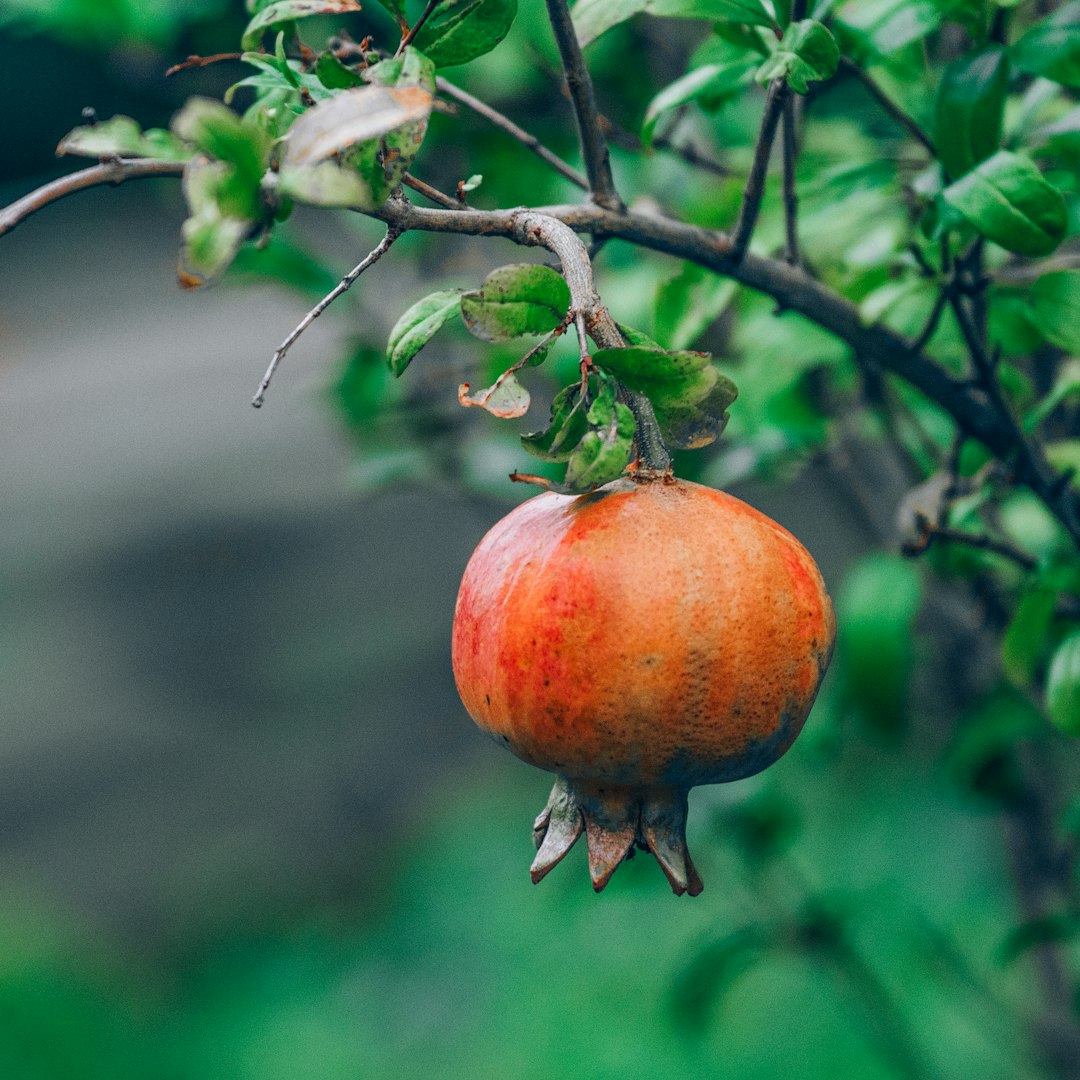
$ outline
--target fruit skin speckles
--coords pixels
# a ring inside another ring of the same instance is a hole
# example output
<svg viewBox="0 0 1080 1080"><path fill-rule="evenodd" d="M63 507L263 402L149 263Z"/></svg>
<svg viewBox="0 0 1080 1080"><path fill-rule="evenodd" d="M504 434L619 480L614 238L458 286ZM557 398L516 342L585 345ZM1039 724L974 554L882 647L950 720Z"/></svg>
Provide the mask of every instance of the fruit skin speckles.
<svg viewBox="0 0 1080 1080"><path fill-rule="evenodd" d="M453 666L461 699L475 722L524 760L561 777L536 827L540 846L532 877L539 881L585 830L594 886L599 891L635 844L654 852L677 893L701 891L683 836L687 791L695 785L739 779L764 769L789 749L809 713L831 654L836 630L832 607L814 560L795 538L771 519L726 493L668 477L614 482L585 497L542 494L521 505L493 527L471 557L459 592L453 632Z"/></svg>

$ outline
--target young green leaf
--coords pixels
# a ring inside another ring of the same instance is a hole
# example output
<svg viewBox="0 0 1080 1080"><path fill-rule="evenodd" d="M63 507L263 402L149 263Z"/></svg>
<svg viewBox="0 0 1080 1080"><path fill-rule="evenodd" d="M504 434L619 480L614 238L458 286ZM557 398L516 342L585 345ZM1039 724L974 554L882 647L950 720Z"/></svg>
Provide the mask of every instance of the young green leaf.
<svg viewBox="0 0 1080 1080"><path fill-rule="evenodd" d="M565 316L570 303L569 289L563 277L549 267L538 264L514 264L491 271L479 291L463 294L461 302L462 319L470 332L484 341L501 342L525 335L547 333L560 324Z"/></svg>
<svg viewBox="0 0 1080 1080"><path fill-rule="evenodd" d="M733 383L718 371L709 354L689 351L669 352L659 349L630 347L600 350L593 355L593 363L614 376L628 388L645 394L652 402L663 437L669 445L683 449L696 449L715 442L728 420L728 409L739 393Z"/></svg>
<svg viewBox="0 0 1080 1080"><path fill-rule="evenodd" d="M1054 724L1069 734L1080 735L1080 631L1075 630L1060 643L1055 652L1048 668L1046 693L1047 709Z"/></svg>
<svg viewBox="0 0 1080 1080"><path fill-rule="evenodd" d="M315 73L322 85L328 89L347 89L364 85L364 79L357 73L343 63L333 52L325 51L318 56L315 66Z"/></svg>
<svg viewBox="0 0 1080 1080"><path fill-rule="evenodd" d="M508 33L517 12L517 0L441 0L415 37L413 44L439 68L465 63L492 50Z"/></svg>
<svg viewBox="0 0 1080 1080"><path fill-rule="evenodd" d="M1030 256L1046 255L1053 251L1065 233L1068 218L1065 203L1060 192L1046 181L1035 164L1029 158L1002 149L945 189L943 199L985 237L1014 253Z"/></svg>
<svg viewBox="0 0 1080 1080"><path fill-rule="evenodd" d="M184 171L183 192L189 208L189 216L182 225L178 278L182 288L197 288L219 277L228 266L253 225L253 221L234 210L238 202L231 191L236 184L235 170L228 164L200 155L189 162Z"/></svg>
<svg viewBox="0 0 1080 1080"><path fill-rule="evenodd" d="M1022 71L1049 79L1075 89L1080 88L1080 3L1075 1L1064 5L1032 26L1010 49L1013 64Z"/></svg>
<svg viewBox="0 0 1080 1080"><path fill-rule="evenodd" d="M115 156L122 157L146 157L177 161L189 160L193 151L164 129L142 130L136 121L126 116L116 115L107 120L73 129L60 141L56 151L58 155L72 154L96 158Z"/></svg>
<svg viewBox="0 0 1080 1080"><path fill-rule="evenodd" d="M761 0L578 0L571 11L580 43L586 45L614 26L638 14L645 13L658 16L720 20L765 27L776 27L776 22Z"/></svg>
<svg viewBox="0 0 1080 1080"><path fill-rule="evenodd" d="M394 375L400 376L414 357L460 307L461 294L460 290L442 290L428 295L410 307L399 319L391 331L387 348L387 362Z"/></svg>
<svg viewBox="0 0 1080 1080"><path fill-rule="evenodd" d="M1031 301L1037 325L1047 340L1075 356L1080 356L1080 271L1059 271L1043 275L1036 280L1031 290Z"/></svg>
<svg viewBox="0 0 1080 1080"><path fill-rule="evenodd" d="M946 67L937 95L934 134L934 141L941 161L950 177L960 177L997 150L1001 140L1003 111L1008 87L1008 63L1006 51L1000 46L994 45L959 58Z"/></svg>
<svg viewBox="0 0 1080 1080"><path fill-rule="evenodd" d="M759 68L755 77L760 84L764 85L777 78L785 78L790 88L801 95L807 92L809 82L827 79L835 73L839 60L839 49L830 31L820 23L813 20L804 20L788 26L776 50Z"/></svg>
<svg viewBox="0 0 1080 1080"><path fill-rule="evenodd" d="M258 47L264 32L273 25L286 22L313 15L337 15L355 12L361 10L361 4L356 0L278 0L258 10L245 29L241 41L241 47L245 50L254 50Z"/></svg>
<svg viewBox="0 0 1080 1080"><path fill-rule="evenodd" d="M228 181L219 186L218 197L230 215L254 220L262 214L260 184L268 166L273 136L263 128L238 116L224 104L213 99L192 97L172 120L172 129L179 138L192 144L212 157L231 166Z"/></svg>

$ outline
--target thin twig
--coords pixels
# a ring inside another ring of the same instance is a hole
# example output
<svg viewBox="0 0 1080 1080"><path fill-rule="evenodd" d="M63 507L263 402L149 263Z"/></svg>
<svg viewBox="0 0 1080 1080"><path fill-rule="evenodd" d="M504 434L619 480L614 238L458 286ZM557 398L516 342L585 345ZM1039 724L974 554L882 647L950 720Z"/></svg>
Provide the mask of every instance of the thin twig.
<svg viewBox="0 0 1080 1080"><path fill-rule="evenodd" d="M450 210L457 210L468 209L468 204L461 200L447 195L411 174L406 172L402 178L402 184L423 195L433 203Z"/></svg>
<svg viewBox="0 0 1080 1080"><path fill-rule="evenodd" d="M395 53L395 56L400 56L406 47L411 43L438 5L439 0L428 0L426 7L412 27L404 34Z"/></svg>
<svg viewBox="0 0 1080 1080"><path fill-rule="evenodd" d="M403 230L391 225L380 243L355 267L317 304L310 310L274 353L267 370L252 401L253 407L260 408L264 402L265 394L277 368L289 349L314 320L320 316L338 297L348 290L360 275L380 258L400 235Z"/></svg>
<svg viewBox="0 0 1080 1080"><path fill-rule="evenodd" d="M169 77L183 70L194 68L202 68L222 61L237 61L242 59L243 54L239 52L227 52L207 56L189 55L186 60L172 66L165 71L165 77Z"/></svg>
<svg viewBox="0 0 1080 1080"><path fill-rule="evenodd" d="M617 193L611 169L609 152L603 134L591 79L582 54L566 0L546 0L549 18L554 34L577 124L581 149L593 202L607 209L619 210L623 205Z"/></svg>
<svg viewBox="0 0 1080 1080"><path fill-rule="evenodd" d="M912 341L911 347L914 352L921 352L929 342L938 328L942 314L949 301L949 293L947 288L943 288L937 295L932 309L924 327L916 339Z"/></svg>
<svg viewBox="0 0 1080 1080"><path fill-rule="evenodd" d="M46 184L6 207L0 210L0 237L10 231L23 221L46 206L67 196L92 187L109 184L115 185L135 179L182 176L185 163L150 159L125 159L117 158L65 176Z"/></svg>
<svg viewBox="0 0 1080 1080"><path fill-rule="evenodd" d="M732 170L701 151L691 143L675 143L672 137L666 133L654 136L651 148L672 154L693 167L698 168L713 175L726 177L731 175ZM601 122L612 144L618 147L637 153L642 153L646 149L639 136L622 128L607 117L601 116Z"/></svg>
<svg viewBox="0 0 1080 1080"><path fill-rule="evenodd" d="M785 259L790 265L798 266L800 262L797 220L797 197L795 172L797 151L796 142L796 122L794 98L789 94L784 98L782 116L783 184L783 195L785 219Z"/></svg>
<svg viewBox="0 0 1080 1080"><path fill-rule="evenodd" d="M902 549L905 554L912 556L921 554L938 542L952 543L990 552L1008 559L1029 573L1039 566L1036 559L1009 541L997 539L986 534L974 533L932 522L921 513L918 517L919 539L906 541Z"/></svg>
<svg viewBox="0 0 1080 1080"><path fill-rule="evenodd" d="M932 157L936 157L937 151L932 139L918 123L891 100L871 76L850 58L841 55L840 66L844 71L856 78L887 114L902 127L928 151Z"/></svg>
<svg viewBox="0 0 1080 1080"><path fill-rule="evenodd" d="M437 89L464 105L515 139L571 182L583 190L589 191L589 180L542 143L538 138L523 129L507 117L489 105L438 75L436 79Z"/></svg>
<svg viewBox="0 0 1080 1080"><path fill-rule="evenodd" d="M777 128L789 90L784 79L774 79L769 85L751 167L746 183L738 217L733 232L731 259L736 264L742 261L751 240L763 197L769 160Z"/></svg>

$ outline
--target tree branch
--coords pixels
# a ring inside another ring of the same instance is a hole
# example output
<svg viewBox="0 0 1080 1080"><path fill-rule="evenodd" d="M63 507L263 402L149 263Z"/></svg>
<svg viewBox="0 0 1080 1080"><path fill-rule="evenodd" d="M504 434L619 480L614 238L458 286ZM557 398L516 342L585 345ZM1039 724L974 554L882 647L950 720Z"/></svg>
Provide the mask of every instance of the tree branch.
<svg viewBox="0 0 1080 1080"><path fill-rule="evenodd" d="M541 143L537 137L524 130L507 117L486 103L446 80L439 75L436 79L437 89L462 104L514 138L529 150L548 164L569 181L585 191L589 191L589 181L569 164Z"/></svg>
<svg viewBox="0 0 1080 1080"><path fill-rule="evenodd" d="M260 408L264 402L265 394L277 368L289 349L314 320L320 316L338 297L348 290L358 277L384 254L401 234L402 230L390 224L383 239L361 262L342 278L338 285L310 310L274 353L267 370L252 400L252 405L256 408Z"/></svg>
<svg viewBox="0 0 1080 1080"><path fill-rule="evenodd" d="M784 80L775 78L769 85L751 167L746 183L738 217L733 232L731 258L737 264L742 260L748 248L756 223L764 193L766 174L778 123L790 92Z"/></svg>
<svg viewBox="0 0 1080 1080"><path fill-rule="evenodd" d="M550 20L561 59L563 69L577 124L581 149L593 201L605 209L618 210L623 205L617 193L612 175L608 148L603 135L592 83L578 41L566 0L546 0Z"/></svg>
<svg viewBox="0 0 1080 1080"><path fill-rule="evenodd" d="M590 233L598 239L618 239L695 263L773 297L784 309L798 312L836 336L869 361L909 383L951 415L964 434L982 443L996 456L1006 461L1018 451L1015 429L992 408L981 388L955 379L905 337L883 324L864 325L857 306L822 283L784 262L747 252L740 261L732 258L733 242L731 235L659 217L624 211L612 211L596 205L560 205L538 208L535 212L558 220L577 232ZM400 198L391 200L372 215L399 229L514 238L520 211L425 209ZM95 184L114 183L143 176L180 176L181 163L139 160L112 163L84 171L92 177L67 185L47 185L0 212L0 233L56 198ZM1036 467L1022 469L1017 476L1044 502L1080 546L1080 498L1067 480L1051 468L1038 448L1031 447Z"/></svg>
<svg viewBox="0 0 1080 1080"><path fill-rule="evenodd" d="M937 156L936 148L932 140L919 124L891 100L869 74L847 56L840 56L840 67L856 79L887 114L923 146L933 158Z"/></svg>
<svg viewBox="0 0 1080 1080"><path fill-rule="evenodd" d="M783 103L782 124L783 176L783 195L785 218L785 259L790 264L796 266L800 264L797 219L797 208L798 204L795 173L797 152L796 137L796 121L794 99L789 93Z"/></svg>
<svg viewBox="0 0 1080 1080"><path fill-rule="evenodd" d="M106 184L117 185L128 180L161 177L178 177L182 175L185 163L150 159L125 159L117 158L57 179L33 191L0 211L0 237L12 230L24 220L48 205L70 195L89 188Z"/></svg>

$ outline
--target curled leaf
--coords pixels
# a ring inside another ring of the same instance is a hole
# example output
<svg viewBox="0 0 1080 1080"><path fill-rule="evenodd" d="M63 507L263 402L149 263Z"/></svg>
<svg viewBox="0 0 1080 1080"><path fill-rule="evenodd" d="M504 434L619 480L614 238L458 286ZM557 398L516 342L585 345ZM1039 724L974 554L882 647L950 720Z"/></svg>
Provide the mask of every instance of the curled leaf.
<svg viewBox="0 0 1080 1080"><path fill-rule="evenodd" d="M410 307L399 319L390 333L387 349L387 362L394 375L399 377L416 354L460 307L461 293L457 290L442 290L428 295Z"/></svg>
<svg viewBox="0 0 1080 1080"><path fill-rule="evenodd" d="M467 382L459 387L458 398L460 405L468 407L473 406L482 408L494 416L504 419L513 419L523 416L528 410L531 400L529 392L523 385L519 383L512 369L502 374L491 386L471 394L469 392L470 386Z"/></svg>
<svg viewBox="0 0 1080 1080"><path fill-rule="evenodd" d="M645 394L652 402L664 439L669 445L683 449L696 449L714 442L726 426L729 408L738 395L736 386L719 372L708 353L685 350L670 352L657 348L634 346L628 348L600 350L592 356L595 364L613 375L628 388Z"/></svg>

